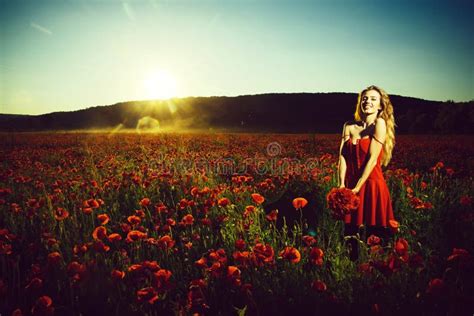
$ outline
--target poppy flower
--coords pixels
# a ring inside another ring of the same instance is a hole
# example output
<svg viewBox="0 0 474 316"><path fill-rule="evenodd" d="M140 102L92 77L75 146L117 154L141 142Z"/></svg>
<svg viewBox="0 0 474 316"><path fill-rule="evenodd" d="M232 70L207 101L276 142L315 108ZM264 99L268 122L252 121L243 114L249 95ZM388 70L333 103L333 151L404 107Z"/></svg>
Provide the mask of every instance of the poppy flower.
<svg viewBox="0 0 474 316"><path fill-rule="evenodd" d="M399 238L395 243L395 248L394 246L395 251L399 256L403 256L407 254L409 246L407 240L406 240L403 238Z"/></svg>
<svg viewBox="0 0 474 316"><path fill-rule="evenodd" d="M367 244L370 246L372 246L380 244L381 239L378 236L374 235L370 235L367 240Z"/></svg>
<svg viewBox="0 0 474 316"><path fill-rule="evenodd" d="M302 237L302 239L305 245L309 247L315 244L316 244L317 240L312 236L308 235L306 235Z"/></svg>
<svg viewBox="0 0 474 316"><path fill-rule="evenodd" d="M107 237L107 229L103 226L99 226L95 228L92 234L92 236L94 239L95 240L101 240Z"/></svg>
<svg viewBox="0 0 474 316"><path fill-rule="evenodd" d="M239 239L235 241L235 248L239 250L243 250L245 248L246 244L244 240L243 239Z"/></svg>
<svg viewBox="0 0 474 316"><path fill-rule="evenodd" d="M230 200L227 198L220 198L218 201L218 205L222 207L224 207L230 204Z"/></svg>
<svg viewBox="0 0 474 316"><path fill-rule="evenodd" d="M154 272L153 277L153 284L155 288L162 289L160 290L166 289L170 286L170 282L169 281L173 273L169 270L163 269L159 269L158 271Z"/></svg>
<svg viewBox="0 0 474 316"><path fill-rule="evenodd" d="M233 256L235 263L242 266L247 266L250 262L250 252L248 251L235 251L232 256Z"/></svg>
<svg viewBox="0 0 474 316"><path fill-rule="evenodd" d="M359 196L354 193L350 189L346 188L332 188L326 197L327 207L332 210L332 215L334 219L341 220L348 214L354 211L358 208L360 201Z"/></svg>
<svg viewBox="0 0 474 316"><path fill-rule="evenodd" d="M373 268L370 263L363 263L358 266L358 270L359 272L364 274L368 274L372 273L373 269Z"/></svg>
<svg viewBox="0 0 474 316"><path fill-rule="evenodd" d="M54 213L54 216L57 221L61 221L65 219L69 216L69 212L66 209L58 207Z"/></svg>
<svg viewBox="0 0 474 316"><path fill-rule="evenodd" d="M205 268L209 267L207 265L207 259L205 257L201 257L201 258L195 261L194 263L197 267L201 268Z"/></svg>
<svg viewBox="0 0 474 316"><path fill-rule="evenodd" d="M137 230L131 230L127 235L126 242L129 243L142 239L145 239L147 236L147 234Z"/></svg>
<svg viewBox="0 0 474 316"><path fill-rule="evenodd" d="M255 211L255 206L251 205L248 206L247 205L243 214L243 217L246 218L252 213Z"/></svg>
<svg viewBox="0 0 474 316"><path fill-rule="evenodd" d="M57 265L60 261L62 258L61 254L58 252L51 252L53 253L49 253L47 257L49 265Z"/></svg>
<svg viewBox="0 0 474 316"><path fill-rule="evenodd" d="M168 235L163 235L157 242L158 246L162 249L165 250L170 249L175 246L175 241Z"/></svg>
<svg viewBox="0 0 474 316"><path fill-rule="evenodd" d="M227 273L227 277L232 278L240 278L241 272L238 267L234 266L228 266Z"/></svg>
<svg viewBox="0 0 474 316"><path fill-rule="evenodd" d="M53 315L54 313L54 308L52 305L53 301L52 300L49 296L40 296L42 297L38 298L33 307L31 311L32 315Z"/></svg>
<svg viewBox="0 0 474 316"><path fill-rule="evenodd" d="M457 260L461 261L465 261L469 260L470 256L469 252L465 249L459 248L453 248L451 255L447 258L448 263L449 262L451 261L453 262Z"/></svg>
<svg viewBox="0 0 474 316"><path fill-rule="evenodd" d="M444 288L444 282L443 280L438 278L431 279L426 290L426 293L432 295L439 295L443 292Z"/></svg>
<svg viewBox="0 0 474 316"><path fill-rule="evenodd" d="M125 276L125 272L118 270L114 269L113 271L112 269L111 276L113 280L120 280L124 278Z"/></svg>
<svg viewBox="0 0 474 316"><path fill-rule="evenodd" d="M139 203L139 205L143 207L147 207L151 204L151 200L148 198L143 198Z"/></svg>
<svg viewBox="0 0 474 316"><path fill-rule="evenodd" d="M154 288L152 287L145 287L147 288L143 288L137 291L137 297L139 302L143 302L145 301L149 303L149 304L153 304L159 299L158 294Z"/></svg>
<svg viewBox="0 0 474 316"><path fill-rule="evenodd" d="M259 205L263 203L265 200L263 196L257 193L253 193L252 195L251 193L251 196L254 202Z"/></svg>
<svg viewBox="0 0 474 316"><path fill-rule="evenodd" d="M278 209L274 210L273 210L268 214L266 215L266 219L271 222L275 222L277 221L278 213Z"/></svg>
<svg viewBox="0 0 474 316"><path fill-rule="evenodd" d="M120 234L116 233L113 233L108 236L108 240L111 242L119 241L122 240L122 236Z"/></svg>
<svg viewBox="0 0 474 316"><path fill-rule="evenodd" d="M274 251L270 244L257 243L254 247L251 256L255 265L260 266L264 265L265 264L270 264L274 262Z"/></svg>
<svg viewBox="0 0 474 316"><path fill-rule="evenodd" d="M305 198L301 197L300 197L293 199L292 203L294 208L298 210L304 208L308 203L308 202Z"/></svg>
<svg viewBox="0 0 474 316"><path fill-rule="evenodd" d="M389 227L393 233L397 233L399 230L399 222L395 220L389 220Z"/></svg>
<svg viewBox="0 0 474 316"><path fill-rule="evenodd" d="M280 255L282 258L287 260L294 264L298 263L301 259L301 255L299 251L296 248L288 246L286 247L285 247L283 251L280 252Z"/></svg>
<svg viewBox="0 0 474 316"><path fill-rule="evenodd" d="M106 214L99 214L98 216L97 214L97 219L98 219L101 225L105 225L110 221L110 217Z"/></svg>
<svg viewBox="0 0 474 316"><path fill-rule="evenodd" d="M68 275L72 277L73 276L77 274L83 273L86 271L86 267L84 264L80 264L80 263L76 261L73 261L69 263L67 267L67 271Z"/></svg>
<svg viewBox="0 0 474 316"><path fill-rule="evenodd" d="M312 288L317 291L322 292L326 291L327 289L327 285L322 281L320 280L316 280L312 282Z"/></svg>
<svg viewBox="0 0 474 316"><path fill-rule="evenodd" d="M314 264L315 265L321 266L323 264L323 260L324 254L323 250L317 247L313 247L310 252L309 257L310 262Z"/></svg>
<svg viewBox="0 0 474 316"><path fill-rule="evenodd" d="M141 222L141 218L135 215L132 215L127 217L127 220L132 226L135 225L139 224Z"/></svg>
<svg viewBox="0 0 474 316"><path fill-rule="evenodd" d="M194 219L193 215L189 214L185 215L182 219L182 224L186 226L190 226L193 225L194 221Z"/></svg>

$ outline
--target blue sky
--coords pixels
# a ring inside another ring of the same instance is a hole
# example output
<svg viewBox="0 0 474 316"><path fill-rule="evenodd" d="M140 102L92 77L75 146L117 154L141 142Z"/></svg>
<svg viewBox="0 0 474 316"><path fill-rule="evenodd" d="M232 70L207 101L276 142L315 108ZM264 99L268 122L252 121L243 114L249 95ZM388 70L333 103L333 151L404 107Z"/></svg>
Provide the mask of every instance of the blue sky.
<svg viewBox="0 0 474 316"><path fill-rule="evenodd" d="M389 93L426 99L466 101L474 99L473 67L474 41L472 33L474 1L432 1L424 0L402 1L329 0L325 1L270 1L258 0L226 1L93 0L41 0L0 0L0 113L38 114L56 111L66 111L123 101L187 96L236 95L281 92L357 92L370 84L377 84Z"/></svg>

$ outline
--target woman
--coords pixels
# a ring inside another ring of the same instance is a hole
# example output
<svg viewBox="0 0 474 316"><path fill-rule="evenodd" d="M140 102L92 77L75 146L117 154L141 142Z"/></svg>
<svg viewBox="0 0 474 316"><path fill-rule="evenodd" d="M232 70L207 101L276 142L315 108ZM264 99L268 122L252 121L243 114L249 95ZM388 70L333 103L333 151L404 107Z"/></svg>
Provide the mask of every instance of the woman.
<svg viewBox="0 0 474 316"><path fill-rule="evenodd" d="M365 224L367 236L373 234L383 238L389 237L387 228L389 221L394 219L393 211L389 191L382 173L381 165L386 166L390 161L395 143L395 123L392 104L386 92L377 86L369 86L360 93L354 115L355 120L344 123L339 158L338 172L340 183L339 188L347 187L360 196L360 203L358 209L344 218L345 226L344 236L349 236L357 234L359 227ZM349 244L351 248L350 256L354 261L358 256L357 241L349 238Z"/></svg>

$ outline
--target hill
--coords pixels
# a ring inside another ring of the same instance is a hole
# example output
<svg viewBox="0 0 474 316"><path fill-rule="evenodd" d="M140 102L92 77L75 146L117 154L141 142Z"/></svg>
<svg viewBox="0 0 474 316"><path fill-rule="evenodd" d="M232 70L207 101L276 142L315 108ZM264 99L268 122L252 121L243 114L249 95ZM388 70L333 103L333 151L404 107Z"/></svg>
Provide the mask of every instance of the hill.
<svg viewBox="0 0 474 316"><path fill-rule="evenodd" d="M231 97L198 97L178 98L166 101L133 101L104 106L96 106L81 110L68 112L57 112L40 115L14 115L0 114L0 130L5 132L104 129L144 129L157 127L170 130L191 129L207 130L209 129L251 132L316 133L340 133L344 122L353 118L357 94L351 93L292 93L290 94L266 94ZM464 134L472 134L474 124L474 102L430 101L408 97L392 95L391 100L394 108L397 127L395 132L403 134L449 133Z"/></svg>

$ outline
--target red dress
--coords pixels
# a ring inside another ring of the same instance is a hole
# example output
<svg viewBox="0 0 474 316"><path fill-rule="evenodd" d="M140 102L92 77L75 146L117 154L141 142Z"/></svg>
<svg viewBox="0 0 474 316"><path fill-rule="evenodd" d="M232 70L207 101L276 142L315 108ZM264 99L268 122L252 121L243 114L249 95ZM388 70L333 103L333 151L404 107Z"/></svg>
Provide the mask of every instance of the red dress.
<svg viewBox="0 0 474 316"><path fill-rule="evenodd" d="M362 186L359 192L360 203L358 209L352 213L345 216L344 221L347 224L351 224L359 226L362 224L369 226L379 226L388 227L388 220L393 220L394 218L390 194L383 175L380 162L383 154L383 147L374 168L364 184ZM350 138L343 144L342 154L345 159L347 167L345 178L345 186L350 189L354 188L362 174L369 157L368 154L372 136L366 138L358 139L355 145L352 142L352 138Z"/></svg>

